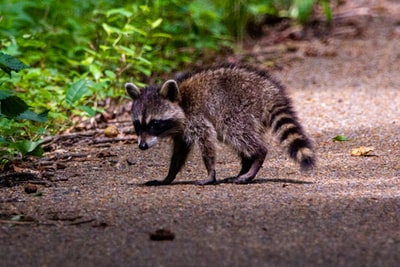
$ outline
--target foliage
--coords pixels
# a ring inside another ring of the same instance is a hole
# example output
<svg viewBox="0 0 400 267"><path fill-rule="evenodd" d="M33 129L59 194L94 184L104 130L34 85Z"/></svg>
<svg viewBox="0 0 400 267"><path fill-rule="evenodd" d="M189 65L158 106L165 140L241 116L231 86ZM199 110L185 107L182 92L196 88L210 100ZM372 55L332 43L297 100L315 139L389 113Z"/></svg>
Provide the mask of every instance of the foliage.
<svg viewBox="0 0 400 267"><path fill-rule="evenodd" d="M330 11L328 0L240 0L236 1L224 0L158 0L154 1L142 0L135 1L117 0L89 0L85 1L73 0L60 1L52 0L37 1L25 0L0 1L0 67L5 73L0 74L0 98L2 102L2 114L0 118L0 155L14 155L16 151L24 155L33 151L30 145L10 145L27 139L38 147L40 138L44 135L54 134L69 126L68 118L72 115L93 116L102 109L96 103L108 97L119 97L124 95L123 84L128 80L147 82L160 75L169 73L182 68L210 52L215 53L233 45L234 40L242 38L244 26L250 18L256 18L261 14L271 14L277 16L288 16L291 10L299 10L290 14L302 21L308 19L315 4L320 3L326 11ZM15 57L22 59L31 67L27 67Z"/></svg>
<svg viewBox="0 0 400 267"><path fill-rule="evenodd" d="M19 153L23 155L30 154L41 155L42 151L39 146L41 142L40 140L36 141L30 140L24 138L20 139L18 137L21 132L21 129L24 129L24 124L17 121L22 120L27 120L39 122L43 122L47 121L47 111L37 114L30 110L28 105L23 100L17 96L13 95L7 90L0 90L0 145L5 148L0 150L0 164L10 159L10 156ZM12 71L17 72L28 67L16 58L0 52L0 68L11 77Z"/></svg>
<svg viewBox="0 0 400 267"><path fill-rule="evenodd" d="M328 23L330 23L332 16L329 0L263 0L239 0L235 1L223 0L216 0L208 2L207 6L216 8L220 11L218 14L220 19L218 23L226 27L228 35L233 37L237 40L240 40L244 38L246 26L250 21L260 22L264 15L269 15L273 17L286 17L291 18L302 24L309 22L313 15L314 7L320 5L322 8Z"/></svg>
<svg viewBox="0 0 400 267"><path fill-rule="evenodd" d="M319 3L323 9L326 18L328 23L330 23L332 18L332 16L331 9L329 4L329 0L294 0L292 5L290 9L290 16L296 19L301 23L305 23L309 21L312 16L313 8L315 5Z"/></svg>
<svg viewBox="0 0 400 267"><path fill-rule="evenodd" d="M25 68L27 68L27 66L17 59L9 55L0 52L0 68L5 72L11 77L11 71L15 71L17 72Z"/></svg>

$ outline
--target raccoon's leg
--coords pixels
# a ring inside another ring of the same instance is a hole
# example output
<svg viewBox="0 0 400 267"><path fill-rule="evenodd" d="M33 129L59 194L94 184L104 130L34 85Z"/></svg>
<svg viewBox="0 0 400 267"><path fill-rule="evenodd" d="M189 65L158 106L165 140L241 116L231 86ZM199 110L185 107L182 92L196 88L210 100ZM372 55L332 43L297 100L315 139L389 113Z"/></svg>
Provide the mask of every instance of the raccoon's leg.
<svg viewBox="0 0 400 267"><path fill-rule="evenodd" d="M246 157L243 153L240 153L241 161L241 169L239 173L236 177L244 174L248 172L250 169L253 162L250 158Z"/></svg>
<svg viewBox="0 0 400 267"><path fill-rule="evenodd" d="M252 180L253 180L256 175L261 167L265 159L267 152L267 151L264 146L264 148L259 148L259 153L256 154L250 157L245 157L247 156L242 155L242 168L237 177L230 179L231 182L236 183L248 183Z"/></svg>
<svg viewBox="0 0 400 267"><path fill-rule="evenodd" d="M207 179L203 180L200 180L195 183L198 185L205 185L216 184L216 180L215 161L215 154L213 155L207 154L209 155L203 155L203 160L207 170L208 174L208 175Z"/></svg>
<svg viewBox="0 0 400 267"><path fill-rule="evenodd" d="M265 159L267 153L267 149L264 144L261 135L256 133L252 133L248 131L241 133L235 132L237 133L227 136L230 137L226 141L237 150L240 154L242 166L238 176L225 179L225 182L238 183L247 183L251 181L255 177L262 165ZM252 127L246 127L250 129Z"/></svg>
<svg viewBox="0 0 400 267"><path fill-rule="evenodd" d="M166 185L170 184L176 177L177 173L180 171L184 164L191 149L192 145L188 143L181 139L177 138L173 140L173 153L171 159L168 173L165 179L161 181L157 180L154 180L146 182L145 185L151 186Z"/></svg>
<svg viewBox="0 0 400 267"><path fill-rule="evenodd" d="M207 185L216 183L216 173L215 169L216 161L216 143L217 141L215 129L212 126L208 125L203 132L201 137L200 137L198 142L202 155L203 161L207 170L208 176L205 180L201 180L196 182L197 185Z"/></svg>

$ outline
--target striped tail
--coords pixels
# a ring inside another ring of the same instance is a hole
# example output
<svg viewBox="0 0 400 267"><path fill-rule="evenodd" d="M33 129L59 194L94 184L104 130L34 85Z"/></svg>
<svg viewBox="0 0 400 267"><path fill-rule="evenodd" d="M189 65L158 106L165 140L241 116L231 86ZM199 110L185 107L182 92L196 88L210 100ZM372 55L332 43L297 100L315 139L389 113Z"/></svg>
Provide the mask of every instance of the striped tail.
<svg viewBox="0 0 400 267"><path fill-rule="evenodd" d="M315 165L315 155L310 141L305 134L302 127L299 122L295 112L292 107L290 101L287 97L282 97L279 103L274 104L269 116L269 123L268 125L277 136L282 146L287 150L289 155L292 159L300 164L302 170L307 170L312 169Z"/></svg>

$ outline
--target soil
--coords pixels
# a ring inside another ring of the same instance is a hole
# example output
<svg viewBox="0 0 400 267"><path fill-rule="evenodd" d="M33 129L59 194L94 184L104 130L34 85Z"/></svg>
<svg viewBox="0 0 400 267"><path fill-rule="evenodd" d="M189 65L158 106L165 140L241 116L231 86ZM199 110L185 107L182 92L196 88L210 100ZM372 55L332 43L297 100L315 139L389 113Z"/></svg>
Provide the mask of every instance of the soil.
<svg viewBox="0 0 400 267"><path fill-rule="evenodd" d="M243 185L221 183L213 186L197 186L193 183L206 175L199 153L196 149L172 186L146 187L142 183L154 179L162 179L167 171L170 153L169 141L165 141L145 152L138 150L134 135L123 129L131 129L128 115L124 114L114 123L122 133L112 142L105 142L100 129L94 135L75 135L85 141L68 144L59 140L53 144L53 149L38 163L53 169L54 177L0 188L0 266L280 266L400 266L400 4L396 1L382 1L349 1L335 10L333 25L330 33L318 37L312 32L301 38L296 30L282 31L267 35L236 57L251 58L257 65L268 66L273 65L272 73L286 85L302 123L313 140L318 156L318 168L308 173L301 173L296 165L289 160L274 140L270 142L268 156L254 183ZM240 162L229 148L222 145L218 152L217 180L237 174ZM362 146L373 147L373 151L364 156L351 156L351 150ZM335 136L347 137L350 141L332 141Z"/></svg>

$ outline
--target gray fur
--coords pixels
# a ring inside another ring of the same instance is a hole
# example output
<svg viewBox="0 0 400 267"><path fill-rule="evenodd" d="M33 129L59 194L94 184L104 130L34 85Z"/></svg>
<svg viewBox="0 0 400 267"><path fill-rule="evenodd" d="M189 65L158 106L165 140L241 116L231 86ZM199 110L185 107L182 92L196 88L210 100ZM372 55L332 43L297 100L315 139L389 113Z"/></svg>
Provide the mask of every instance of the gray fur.
<svg viewBox="0 0 400 267"><path fill-rule="evenodd" d="M168 80L159 88L147 87L143 90L133 87L128 83L126 87L129 95L133 98L132 119L140 122L143 127L153 119L168 121L171 125L171 129L166 130L167 134L161 132L160 137L171 136L174 142L174 150L171 161L169 173L163 181L151 181L146 184L153 185L168 184L172 182L182 167L193 144L199 145L208 174L207 179L197 183L202 184L216 183L215 167L216 159L216 146L217 140L224 142L233 148L242 159L242 167L238 175L229 181L237 183L247 183L254 178L262 165L267 153L264 137L269 128L280 140L282 145L288 150L290 157L299 163L303 169L309 169L314 166L315 156L309 140L304 133L283 87L265 72L252 68L229 65L208 69L190 74L181 75L177 80ZM139 134L142 140L146 139L149 132L143 129Z"/></svg>

